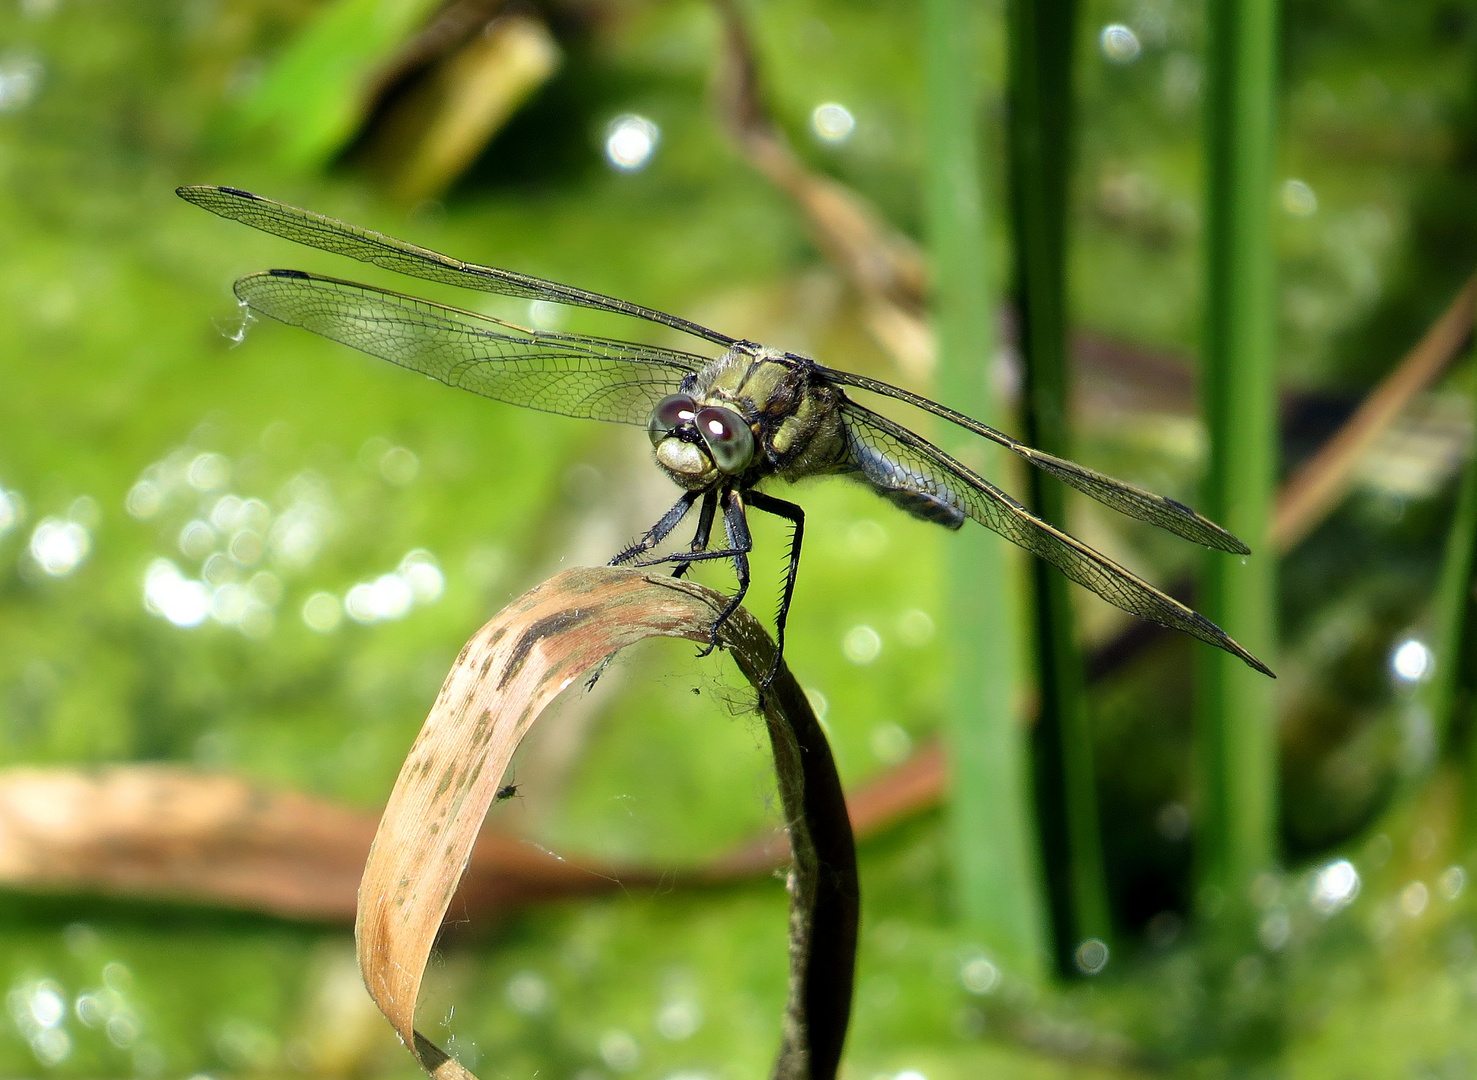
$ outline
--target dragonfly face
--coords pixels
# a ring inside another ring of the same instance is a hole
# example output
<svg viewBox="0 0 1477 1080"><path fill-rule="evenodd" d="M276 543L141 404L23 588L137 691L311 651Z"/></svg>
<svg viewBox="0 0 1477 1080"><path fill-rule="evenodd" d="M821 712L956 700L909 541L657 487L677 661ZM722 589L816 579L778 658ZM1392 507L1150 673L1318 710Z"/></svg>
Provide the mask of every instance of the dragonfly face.
<svg viewBox="0 0 1477 1080"><path fill-rule="evenodd" d="M648 430L657 461L678 485L693 490L704 490L720 482L723 477L737 477L747 471L754 458L754 432L745 418L723 406L699 402L687 394L674 394L662 399L653 411Z"/></svg>
<svg viewBox="0 0 1477 1080"><path fill-rule="evenodd" d="M1210 621L1046 521L920 435L848 396L853 389L907 403L997 444L1115 510L1207 546L1241 554L1250 550L1227 532L1182 504L1033 448L936 402L888 384L735 338L667 313L517 272L469 263L234 188L197 186L177 189L180 197L222 216L306 245L420 278L503 295L595 309L675 329L723 350L719 358L603 337L536 330L365 285L293 270L272 270L238 279L234 293L251 312L301 327L446 383L504 402L571 416L646 426L658 463L683 491L681 498L642 538L614 557L613 564L672 565L678 577L700 560L731 560L740 586L712 627L711 646L748 589L751 542L745 514L748 508L777 515L793 525L791 555L777 623L778 669L803 538L804 510L770 494L760 485L832 474L851 476L913 516L955 529L971 518L1054 565L1070 578L1122 609L1228 651L1269 676L1271 671ZM687 552L649 556L698 505L698 527ZM710 535L721 518L726 545L713 549Z"/></svg>
<svg viewBox="0 0 1477 1080"><path fill-rule="evenodd" d="M818 377L813 363L803 358L743 343L683 381L682 392L663 398L654 409L647 427L658 462L681 487L702 492L731 479L747 489L774 475L787 480L846 470L846 441L837 408L841 393Z"/></svg>

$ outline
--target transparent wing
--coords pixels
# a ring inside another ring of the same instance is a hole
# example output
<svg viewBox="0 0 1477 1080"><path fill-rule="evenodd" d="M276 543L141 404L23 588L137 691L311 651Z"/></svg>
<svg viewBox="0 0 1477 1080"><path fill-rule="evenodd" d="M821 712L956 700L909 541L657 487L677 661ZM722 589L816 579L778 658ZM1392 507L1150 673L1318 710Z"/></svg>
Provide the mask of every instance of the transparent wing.
<svg viewBox="0 0 1477 1080"><path fill-rule="evenodd" d="M589 308L644 319L726 347L737 340L668 313L513 271L463 262L425 248L235 188L199 185L176 188L178 196L218 215L301 244L348 257L411 276L480 291Z"/></svg>
<svg viewBox="0 0 1477 1080"><path fill-rule="evenodd" d="M1273 675L1269 669L1212 622L1069 535L1038 519L1024 506L915 433L849 400L841 406L849 433L855 467L876 487L903 492L917 491L952 507L1060 569L1068 578L1089 589L1117 607L1147 620L1184 632L1233 654L1261 673Z"/></svg>
<svg viewBox="0 0 1477 1080"><path fill-rule="evenodd" d="M821 373L832 382L855 387L897 399L930 412L1009 449L1030 463L1102 503L1130 517L1150 523L1205 546L1240 554L1250 554L1250 549L1235 536L1182 503L1123 482L1068 460L1034 449L999 431L929 399L883 382L840 370L821 368Z"/></svg>
<svg viewBox="0 0 1477 1080"><path fill-rule="evenodd" d="M238 279L234 292L250 311L305 329L451 385L504 402L568 416L645 425L657 400L675 391L685 375L703 368L706 358L673 350L595 337L525 329L503 321L350 282L288 270L272 270Z"/></svg>

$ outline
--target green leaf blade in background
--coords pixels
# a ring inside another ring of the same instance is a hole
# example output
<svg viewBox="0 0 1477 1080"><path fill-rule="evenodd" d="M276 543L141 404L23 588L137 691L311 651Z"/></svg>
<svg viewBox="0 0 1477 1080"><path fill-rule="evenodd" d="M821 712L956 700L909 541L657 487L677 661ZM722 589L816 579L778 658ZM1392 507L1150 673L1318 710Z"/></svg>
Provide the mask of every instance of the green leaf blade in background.
<svg viewBox="0 0 1477 1080"><path fill-rule="evenodd" d="M1027 757L1017 680L1020 665L1019 604L1007 576L1015 563L1001 538L968 528L949 540L945 564L950 673L951 829L956 900L965 925L1015 973L1033 982L1042 976L1046 953ZM956 0L930 0L924 10L925 62L929 152L925 184L941 399L987 423L1000 411L990 390L991 367L997 348L993 323L997 301L989 274L989 241L980 158L980 85L971 68L978 51L974 11ZM981 447L955 438L951 450L967 461L977 457ZM983 466L982 475L998 475L998 467Z"/></svg>
<svg viewBox="0 0 1477 1080"><path fill-rule="evenodd" d="M1017 306L1024 377L1022 413L1026 442L1060 457L1072 457L1067 414L1068 388L1067 232L1068 194L1073 158L1073 63L1077 0L1022 1L1010 4L1009 156ZM1075 971L1077 947L1089 939L1110 942L1111 930L1085 683L1070 582L1043 561L1031 560L1032 618L1040 709L1033 740L1036 801L1057 965L1064 974ZM1045 521L1068 530L1066 490L1034 469L1029 477L1032 507Z"/></svg>
<svg viewBox="0 0 1477 1080"><path fill-rule="evenodd" d="M1280 7L1275 0L1214 0L1208 8L1206 91L1206 290L1201 383L1210 440L1203 512L1249 544L1253 554L1243 560L1208 552L1203 563L1201 610L1266 663L1276 666L1276 561L1268 537L1278 460L1276 259L1272 221L1276 151L1276 63ZM1253 879L1275 867L1277 859L1276 684L1229 657L1197 649L1196 715L1199 768L1197 847L1199 899L1204 912L1238 916L1238 933L1244 933Z"/></svg>
<svg viewBox="0 0 1477 1080"><path fill-rule="evenodd" d="M349 143L364 120L369 103L366 96L374 75L393 57L395 51L438 7L434 0L332 0L317 11L309 23L283 49L242 102L233 120L240 126L240 138L267 147L276 167L291 172L324 168Z"/></svg>

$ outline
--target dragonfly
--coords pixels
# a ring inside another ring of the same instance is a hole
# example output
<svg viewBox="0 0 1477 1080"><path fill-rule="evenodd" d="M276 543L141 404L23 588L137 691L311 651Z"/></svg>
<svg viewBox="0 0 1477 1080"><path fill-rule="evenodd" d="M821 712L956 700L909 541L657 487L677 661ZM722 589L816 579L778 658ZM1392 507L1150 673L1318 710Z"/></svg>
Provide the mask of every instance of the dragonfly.
<svg viewBox="0 0 1477 1080"><path fill-rule="evenodd" d="M570 416L646 427L656 462L682 491L676 502L646 533L614 556L610 565L669 566L678 577L700 562L728 560L738 584L711 626L705 654L718 645L720 629L742 602L750 585L748 510L771 514L789 523L792 538L776 623L777 652L768 679L778 671L804 543L805 515L800 505L771 493L772 482L836 475L861 481L898 509L953 531L971 519L1030 552L1116 607L1224 650L1269 677L1272 671L1213 622L1057 527L921 435L871 407L855 392L904 403L988 440L1106 506L1210 548L1246 556L1246 544L1184 504L1034 448L945 405L871 377L824 365L809 357L736 338L666 312L522 273L469 262L233 187L197 185L177 188L177 195L196 206L278 237L417 278L503 296L580 307L641 320L703 341L718 357L633 341L534 328L355 282L298 270L273 268L237 279L233 292L248 313L296 326L440 381L504 403ZM655 553L696 507L698 524L687 551ZM711 534L721 518L724 543L714 546Z"/></svg>

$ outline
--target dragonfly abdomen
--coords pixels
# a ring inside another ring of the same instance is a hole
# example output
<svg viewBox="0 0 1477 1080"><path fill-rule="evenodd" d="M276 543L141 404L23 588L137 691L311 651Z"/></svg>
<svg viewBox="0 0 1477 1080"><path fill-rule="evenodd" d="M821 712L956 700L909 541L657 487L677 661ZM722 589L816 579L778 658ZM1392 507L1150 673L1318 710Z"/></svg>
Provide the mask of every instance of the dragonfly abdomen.
<svg viewBox="0 0 1477 1080"><path fill-rule="evenodd" d="M853 439L851 456L854 469L879 494L894 505L915 517L956 530L962 527L967 515L965 511L940 493L925 490L929 480L887 456L874 447Z"/></svg>
<svg viewBox="0 0 1477 1080"><path fill-rule="evenodd" d="M967 518L965 513L947 502L925 492L894 488L873 487L879 494L899 508L920 519L943 525L952 530L960 529Z"/></svg>

